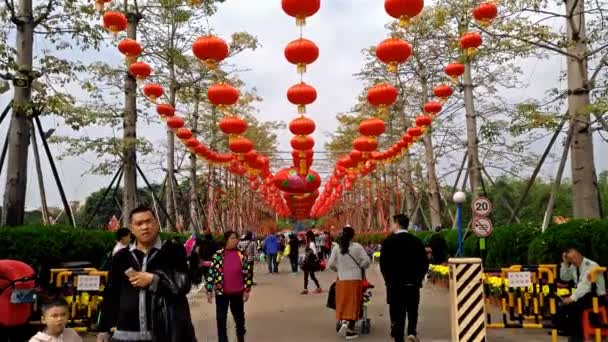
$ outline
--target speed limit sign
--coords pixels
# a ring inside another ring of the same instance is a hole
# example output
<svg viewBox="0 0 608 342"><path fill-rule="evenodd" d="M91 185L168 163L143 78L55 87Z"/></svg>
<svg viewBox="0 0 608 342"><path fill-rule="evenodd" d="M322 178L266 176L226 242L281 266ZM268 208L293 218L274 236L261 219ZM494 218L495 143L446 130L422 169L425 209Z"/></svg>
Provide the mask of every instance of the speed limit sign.
<svg viewBox="0 0 608 342"><path fill-rule="evenodd" d="M486 217L492 212L492 203L488 198L484 197L479 197L472 201L472 209L473 213L475 216Z"/></svg>
<svg viewBox="0 0 608 342"><path fill-rule="evenodd" d="M492 232L493 230L493 225L490 219L489 219L485 217L475 217L473 220L472 225L472 229L474 234L479 237L482 238L488 237Z"/></svg>

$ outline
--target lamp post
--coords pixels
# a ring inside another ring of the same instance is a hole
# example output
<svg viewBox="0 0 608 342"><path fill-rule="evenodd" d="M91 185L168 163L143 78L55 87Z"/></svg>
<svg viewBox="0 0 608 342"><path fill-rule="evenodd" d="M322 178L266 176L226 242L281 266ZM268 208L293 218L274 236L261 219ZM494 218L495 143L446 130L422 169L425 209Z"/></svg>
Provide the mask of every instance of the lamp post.
<svg viewBox="0 0 608 342"><path fill-rule="evenodd" d="M458 247L457 256L460 257L462 256L463 244L462 218L462 205L466 200L466 193L462 192L463 191L459 191L453 194L453 201L457 207L457 214L456 212L457 218L458 240Z"/></svg>

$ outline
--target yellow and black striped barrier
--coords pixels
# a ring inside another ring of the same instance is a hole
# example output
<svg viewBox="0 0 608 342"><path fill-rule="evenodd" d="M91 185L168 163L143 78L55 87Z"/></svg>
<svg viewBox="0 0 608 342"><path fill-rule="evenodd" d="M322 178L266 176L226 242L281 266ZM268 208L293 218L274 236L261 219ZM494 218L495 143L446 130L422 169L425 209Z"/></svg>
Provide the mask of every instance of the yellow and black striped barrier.
<svg viewBox="0 0 608 342"><path fill-rule="evenodd" d="M486 341L486 309L484 303L483 273L482 260L478 258L452 258L448 260L449 268L451 331L451 342L477 342Z"/></svg>

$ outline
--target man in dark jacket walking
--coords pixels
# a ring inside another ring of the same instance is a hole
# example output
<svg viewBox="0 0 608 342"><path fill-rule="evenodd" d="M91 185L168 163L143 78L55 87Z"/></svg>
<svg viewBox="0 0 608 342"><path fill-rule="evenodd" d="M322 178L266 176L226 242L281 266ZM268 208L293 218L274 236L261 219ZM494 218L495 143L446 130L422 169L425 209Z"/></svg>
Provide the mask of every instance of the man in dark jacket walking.
<svg viewBox="0 0 608 342"><path fill-rule="evenodd" d="M121 250L114 256L110 273L110 282L105 291L100 328L101 333L97 337L98 342L110 341L110 332L114 327L116 330L111 338L112 342L138 342L142 341L165 342L196 342L186 295L191 287L188 269L186 251L182 244L175 241L161 242L159 234L160 227L151 209L147 207L137 207L130 214L130 228L136 239L135 243Z"/></svg>
<svg viewBox="0 0 608 342"><path fill-rule="evenodd" d="M424 246L420 239L408 233L407 228L410 222L406 215L400 214L393 217L393 234L387 237L383 244L380 260L380 268L384 278L387 290L387 302L389 306L391 325L391 335L396 342L405 342L404 334L406 317L408 321L407 327L407 342L419 342L417 335L417 325L420 296L420 290L424 278L428 270L429 264Z"/></svg>

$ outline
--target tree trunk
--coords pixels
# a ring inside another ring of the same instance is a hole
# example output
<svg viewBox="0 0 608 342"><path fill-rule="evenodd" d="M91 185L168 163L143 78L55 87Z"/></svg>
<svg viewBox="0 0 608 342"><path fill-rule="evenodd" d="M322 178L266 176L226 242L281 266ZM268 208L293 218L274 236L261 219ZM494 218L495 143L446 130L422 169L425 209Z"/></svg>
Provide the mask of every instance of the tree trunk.
<svg viewBox="0 0 608 342"><path fill-rule="evenodd" d="M405 181L405 193L406 207L408 215L411 219L411 224L417 224L418 222L416 212L415 214L416 204L415 189L412 177L412 172L409 154L406 152L403 159L403 173Z"/></svg>
<svg viewBox="0 0 608 342"><path fill-rule="evenodd" d="M32 113L31 102L31 84L24 87L15 87L12 105L12 111L10 127L8 133L8 160L2 219L1 225L15 226L24 224L25 203L27 184L27 169L31 122L28 118L28 113ZM32 11L32 0L20 0L16 9L18 21L16 36L17 63L20 70L18 74L21 77L31 77L32 68L34 31L34 21Z"/></svg>
<svg viewBox="0 0 608 342"><path fill-rule="evenodd" d="M124 183L122 192L123 200L123 226L128 226L130 212L136 207L138 202L137 193L137 133L136 129L137 117L137 84L136 80L130 73L126 73L125 78L125 107L123 117L123 149L124 171L123 179ZM137 40L137 27L142 15L136 13L128 13L127 38Z"/></svg>
<svg viewBox="0 0 608 342"><path fill-rule="evenodd" d="M588 75L587 70L587 58L578 59L567 57L567 71L569 115L570 123L573 127L572 136L571 152L572 188L573 194L572 198L573 214L575 218L600 218L600 213L597 184L594 175L594 152L590 119L590 115L586 110L590 103ZM584 12L585 8L585 0L566 0L565 2L568 16L572 18L566 18L568 38L569 36L568 52L573 55L582 56L586 53L586 33Z"/></svg>
<svg viewBox="0 0 608 342"><path fill-rule="evenodd" d="M174 204L175 188L173 180L175 178L174 174L175 170L175 135L171 128L167 127L167 177L171 180L167 189L166 196L166 206L168 214L171 218L169 222L176 222L177 213L176 212L176 207ZM175 73L174 66L171 62L168 67L169 71L169 80L170 84L169 95L169 104L175 108L176 106L176 96L177 88L175 82ZM171 227L169 223L169 231L175 231L176 227Z"/></svg>
<svg viewBox="0 0 608 342"><path fill-rule="evenodd" d="M473 85L470 60L465 63L465 71L463 81L465 108L466 115L467 137L468 165L468 176L471 186L473 199L479 196L482 190L481 185L482 184L479 158L477 132L477 125L473 93Z"/></svg>
<svg viewBox="0 0 608 342"><path fill-rule="evenodd" d="M198 214L198 195L197 172L197 159L196 154L192 153L190 155L190 213L191 219L192 231L196 231L200 230L200 218ZM200 100L198 91L196 91L194 97L195 95L195 100L191 126L192 131L196 136L198 133L198 128L199 104Z"/></svg>
<svg viewBox="0 0 608 342"><path fill-rule="evenodd" d="M34 156L37 177L39 188L41 205L42 217L44 225L50 225L49 214L47 203L43 177L41 166L40 158L35 132L33 125L32 124L31 135L31 140Z"/></svg>
<svg viewBox="0 0 608 342"><path fill-rule="evenodd" d="M558 193L560 189L563 173L567 159L568 155L568 151L572 142L572 138L573 132L571 127L568 132L562 155L558 168L557 174L552 186L549 200L544 217L542 226L541 231L544 232L548 228L553 212L556 198Z"/></svg>

